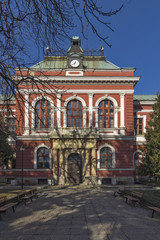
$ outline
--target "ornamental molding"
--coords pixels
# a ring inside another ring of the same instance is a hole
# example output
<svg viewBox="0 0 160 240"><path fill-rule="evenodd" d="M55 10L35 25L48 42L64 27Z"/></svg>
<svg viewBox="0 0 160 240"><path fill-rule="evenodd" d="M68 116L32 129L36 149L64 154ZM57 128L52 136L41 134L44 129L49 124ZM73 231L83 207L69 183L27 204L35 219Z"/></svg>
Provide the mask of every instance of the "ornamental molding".
<svg viewBox="0 0 160 240"><path fill-rule="evenodd" d="M74 94L83 93L89 94L90 93L94 94L98 93L105 94L109 94L113 93L117 94L121 94L122 92L126 94L133 94L134 92L134 90L130 90L124 89L120 90L116 90L110 89L112 90L105 89L101 90L93 89L90 88L89 90L83 89L85 90L81 89L78 90L76 89L71 90L73 89L63 90L65 91L61 90L57 90L57 94L61 93L62 94L66 94L71 93L73 94L76 93ZM47 93L53 93L53 92L52 88L51 90L47 89L42 91L43 90L35 89L22 89L18 91L21 93L36 93L43 94L45 91L45 95Z"/></svg>

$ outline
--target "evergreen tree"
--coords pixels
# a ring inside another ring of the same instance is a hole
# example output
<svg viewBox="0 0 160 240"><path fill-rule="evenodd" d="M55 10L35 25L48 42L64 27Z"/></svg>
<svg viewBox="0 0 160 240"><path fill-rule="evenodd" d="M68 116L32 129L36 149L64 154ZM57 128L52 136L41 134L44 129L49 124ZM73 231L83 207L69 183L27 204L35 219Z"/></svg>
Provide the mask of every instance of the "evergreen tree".
<svg viewBox="0 0 160 240"><path fill-rule="evenodd" d="M156 103L153 106L153 112L151 115L151 120L148 122L149 126L150 127L147 127L145 136L146 142L143 147L142 150L144 154L143 160L141 164L139 165L138 170L139 174L145 176L154 176L157 180L160 176L160 94L159 92L156 99Z"/></svg>
<svg viewBox="0 0 160 240"><path fill-rule="evenodd" d="M0 166L4 164L5 165L7 165L9 161L11 161L13 159L13 155L15 151L9 144L8 141L9 133L7 127L4 122L2 117L0 115Z"/></svg>

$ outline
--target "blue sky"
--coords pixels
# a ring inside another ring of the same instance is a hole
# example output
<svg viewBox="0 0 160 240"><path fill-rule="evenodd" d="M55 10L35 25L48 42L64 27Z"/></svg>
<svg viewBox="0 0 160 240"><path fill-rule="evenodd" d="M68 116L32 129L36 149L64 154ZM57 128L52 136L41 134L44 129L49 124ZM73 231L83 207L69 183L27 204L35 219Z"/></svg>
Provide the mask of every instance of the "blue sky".
<svg viewBox="0 0 160 240"><path fill-rule="evenodd" d="M156 94L160 89L159 65L160 61L160 0L152 0L154 1L146 0L97 0L98 4L103 6L104 11L116 10L124 3L124 7L120 12L113 16L106 19L114 30L114 32L107 30L101 25L97 25L98 28L101 34L105 33L109 37L108 41L112 46L111 48L106 45L101 41L100 41L96 35L92 33L90 24L88 27L88 49L99 49L102 45L104 48L104 54L107 60L122 68L129 67L136 68L135 75L137 76L141 76L139 83L135 86L135 94ZM80 36L82 48L86 49L86 41L82 36L79 22L75 20L77 27L70 32L69 33L70 37L75 36ZM31 53L32 57L43 59L42 54L43 53L37 54L36 50L32 48ZM70 47L70 41L67 40L62 43L62 48L67 49ZM84 24L86 27L86 20L84 20ZM83 7L83 0L82 5Z"/></svg>
<svg viewBox="0 0 160 240"><path fill-rule="evenodd" d="M115 32L108 31L106 32L109 37L108 42L113 46L110 48L99 40L97 36L91 32L90 25L88 28L88 48L98 49L102 44L105 50L104 52L107 60L111 61L111 62L120 67L132 67L136 68L135 75L142 76L139 82L135 88L135 94L156 94L160 88L159 66L160 60L160 0L154 0L152 1L148 0L101 0L97 1L102 4L105 10L115 9L119 7L124 2L124 8L117 14L107 19L110 23ZM79 26L70 33L72 37L73 35L83 37L79 33ZM86 44L84 39L82 39L82 48L85 48ZM71 44L67 41L64 47L67 48ZM101 25L101 32L105 31Z"/></svg>

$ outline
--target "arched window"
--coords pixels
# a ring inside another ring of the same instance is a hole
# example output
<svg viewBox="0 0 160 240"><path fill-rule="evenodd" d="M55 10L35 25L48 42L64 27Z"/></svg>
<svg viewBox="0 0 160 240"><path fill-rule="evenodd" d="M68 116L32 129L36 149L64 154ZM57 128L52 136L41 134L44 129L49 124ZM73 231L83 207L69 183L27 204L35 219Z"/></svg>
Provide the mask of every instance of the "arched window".
<svg viewBox="0 0 160 240"><path fill-rule="evenodd" d="M35 108L35 128L49 128L51 124L51 106L48 100L44 99L40 100L36 103Z"/></svg>
<svg viewBox="0 0 160 240"><path fill-rule="evenodd" d="M43 147L42 147L38 149L37 152L37 168L49 168L49 150L47 148Z"/></svg>
<svg viewBox="0 0 160 240"><path fill-rule="evenodd" d="M99 128L113 128L114 126L114 107L113 103L109 100L106 99L106 100L101 101L98 106L98 124Z"/></svg>
<svg viewBox="0 0 160 240"><path fill-rule="evenodd" d="M78 100L74 100L70 101L67 105L67 127L82 127L83 123L83 108L81 102Z"/></svg>
<svg viewBox="0 0 160 240"><path fill-rule="evenodd" d="M113 159L112 155L112 151L110 147L105 147L101 149L100 152L100 168L112 168L112 159Z"/></svg>

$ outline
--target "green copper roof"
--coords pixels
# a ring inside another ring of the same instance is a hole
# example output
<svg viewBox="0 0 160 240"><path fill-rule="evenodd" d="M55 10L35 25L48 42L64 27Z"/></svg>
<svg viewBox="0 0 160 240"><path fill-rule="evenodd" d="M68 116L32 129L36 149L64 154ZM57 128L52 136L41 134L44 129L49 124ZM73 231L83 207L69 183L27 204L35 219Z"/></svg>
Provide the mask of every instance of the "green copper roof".
<svg viewBox="0 0 160 240"><path fill-rule="evenodd" d="M67 61L66 57L58 56L54 56L52 57L47 57L42 61L38 63L37 64L32 66L31 69L41 70L44 69L49 69L47 70L56 69L60 69L67 68Z"/></svg>
<svg viewBox="0 0 160 240"><path fill-rule="evenodd" d="M158 95L134 95L134 100L141 101L155 101L157 96Z"/></svg>
<svg viewBox="0 0 160 240"><path fill-rule="evenodd" d="M31 69L39 70L46 69L50 70L55 69L67 69L67 57L65 56L55 56L51 57L47 57L42 61L38 63L37 64L32 66ZM105 57L101 56L84 56L83 63L85 69L100 69L105 70L109 69L111 70L120 69L119 67L115 65L108 61L106 61Z"/></svg>

